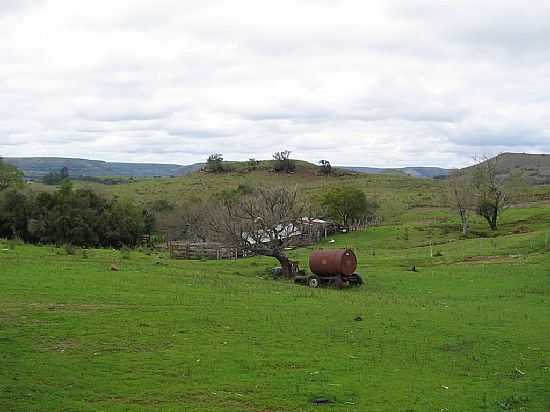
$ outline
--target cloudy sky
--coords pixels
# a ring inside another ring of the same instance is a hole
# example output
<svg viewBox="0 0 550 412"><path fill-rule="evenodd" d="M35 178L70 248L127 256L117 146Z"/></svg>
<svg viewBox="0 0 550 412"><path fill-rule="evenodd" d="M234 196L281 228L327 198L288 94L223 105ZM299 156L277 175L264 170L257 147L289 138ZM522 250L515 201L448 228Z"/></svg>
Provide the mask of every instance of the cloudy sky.
<svg viewBox="0 0 550 412"><path fill-rule="evenodd" d="M472 156L506 151L525 152L550 152L550 0L525 1L329 0L225 1L203 0L0 0L0 155L85 157L106 160L187 164L204 160L210 152L222 152L227 159L270 158L274 151L290 149L294 157L315 161L323 158L340 165L396 166L415 165L461 166L470 162Z"/></svg>

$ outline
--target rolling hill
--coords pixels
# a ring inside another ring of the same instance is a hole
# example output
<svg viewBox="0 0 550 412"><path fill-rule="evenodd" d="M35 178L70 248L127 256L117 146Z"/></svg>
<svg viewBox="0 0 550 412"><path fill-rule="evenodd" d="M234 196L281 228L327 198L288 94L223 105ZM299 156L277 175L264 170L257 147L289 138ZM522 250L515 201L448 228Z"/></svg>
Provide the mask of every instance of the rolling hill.
<svg viewBox="0 0 550 412"><path fill-rule="evenodd" d="M17 167L22 170L28 179L38 179L50 172L59 170L63 167L67 167L71 176L77 177L82 176L103 177L107 176L136 177L140 178L155 177L183 176L199 170L203 167L205 163L198 163L189 165L146 163L109 162L96 160L54 157L6 157L4 161ZM528 183L534 185L550 184L550 154L503 153L497 156L499 179L505 179L515 174L519 174L525 177ZM452 169L448 169L437 167L423 167L379 168L356 166L338 166L338 170L364 174L383 174L409 176L430 179L447 176ZM243 171L249 167L247 162L223 162L231 169L236 172ZM317 169L316 165L307 162L297 161L297 165L312 170ZM271 168L271 161L262 161L257 164L259 169Z"/></svg>
<svg viewBox="0 0 550 412"><path fill-rule="evenodd" d="M514 175L521 176L531 185L543 185L550 184L550 154L507 153L502 153L488 161L496 160L497 168L497 178L502 181L508 179ZM465 169L468 171L471 167Z"/></svg>
<svg viewBox="0 0 550 412"><path fill-rule="evenodd" d="M361 167L354 167L356 166L345 167L345 166L340 168L347 170L358 173L383 174L400 174L407 175L419 178L432 178L440 176L448 176L450 170L438 167L414 167L392 168L383 168Z"/></svg>
<svg viewBox="0 0 550 412"><path fill-rule="evenodd" d="M17 167L22 170L27 178L34 179L38 179L50 172L54 171L58 171L63 167L67 167L71 176L91 176L93 177L110 176L147 177L160 176L164 177L169 176L179 176L187 174L200 169L201 164L197 164L185 166L174 164L138 163L109 162L96 160L54 157L6 157L4 161Z"/></svg>

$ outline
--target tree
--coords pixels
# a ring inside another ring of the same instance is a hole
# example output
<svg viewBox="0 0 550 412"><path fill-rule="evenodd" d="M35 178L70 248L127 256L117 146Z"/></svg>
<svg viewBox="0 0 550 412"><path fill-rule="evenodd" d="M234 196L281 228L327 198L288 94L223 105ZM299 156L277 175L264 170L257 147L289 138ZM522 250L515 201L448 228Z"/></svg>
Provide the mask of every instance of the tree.
<svg viewBox="0 0 550 412"><path fill-rule="evenodd" d="M208 218L208 223L212 238L239 248L245 249L257 254L277 259L282 269L282 275L286 277L290 276L292 272L292 265L284 249L292 243L292 237L298 233L297 223L301 221L306 206L299 197L296 189L289 189L285 187L276 187L274 188L255 188L250 192L244 193L238 190L227 191L218 196Z"/></svg>
<svg viewBox="0 0 550 412"><path fill-rule="evenodd" d="M378 206L375 202L369 202L364 192L356 188L350 187L340 187L329 190L322 196L321 203L325 210L326 215L332 219L346 226L367 222L373 215Z"/></svg>
<svg viewBox="0 0 550 412"><path fill-rule="evenodd" d="M468 235L469 231L469 222L470 212L474 206L474 199L472 183L472 179L469 174L461 171L457 171L450 174L448 178L448 186L453 208L456 210L459 216L461 223L463 235Z"/></svg>
<svg viewBox="0 0 550 412"><path fill-rule="evenodd" d="M478 214L486 219L491 230L497 230L498 223L498 219L503 211L509 204L505 191L503 182L497 177L497 171L499 156L490 159L485 157L474 166L473 172L473 186L475 190L476 200L476 209Z"/></svg>
<svg viewBox="0 0 550 412"><path fill-rule="evenodd" d="M273 154L274 164L273 168L275 172L280 172L291 173L295 171L296 167L295 161L290 158L291 151L285 150L286 151L277 152Z"/></svg>
<svg viewBox="0 0 550 412"><path fill-rule="evenodd" d="M20 170L15 167L4 162L0 156L0 192L10 187L19 187L23 185L23 174Z"/></svg>
<svg viewBox="0 0 550 412"><path fill-rule="evenodd" d="M55 171L50 172L47 174L42 178L42 182L47 185L57 185L61 184L69 179L69 171L67 167L63 166L58 172L53 172Z"/></svg>
<svg viewBox="0 0 550 412"><path fill-rule="evenodd" d="M22 192L10 187L10 189L0 192L0 237L11 238L16 238L27 239L27 218L29 206L26 196Z"/></svg>
<svg viewBox="0 0 550 412"><path fill-rule="evenodd" d="M87 189L73 190L71 182L65 180L57 191L51 193L43 192L36 194L16 190L11 188L0 193L0 237L12 238L17 237L32 243L44 243L71 244L77 246L105 246L116 247L137 245L143 234L150 233L154 224L154 216L129 203L103 199L92 191Z"/></svg>
<svg viewBox="0 0 550 412"><path fill-rule="evenodd" d="M327 160L321 160L319 161L320 169L320 173L324 175L330 175L332 171L332 167L329 161Z"/></svg>
<svg viewBox="0 0 550 412"><path fill-rule="evenodd" d="M207 160L206 170L212 172L222 172L224 171L223 162L223 157L221 153L214 153L209 156Z"/></svg>

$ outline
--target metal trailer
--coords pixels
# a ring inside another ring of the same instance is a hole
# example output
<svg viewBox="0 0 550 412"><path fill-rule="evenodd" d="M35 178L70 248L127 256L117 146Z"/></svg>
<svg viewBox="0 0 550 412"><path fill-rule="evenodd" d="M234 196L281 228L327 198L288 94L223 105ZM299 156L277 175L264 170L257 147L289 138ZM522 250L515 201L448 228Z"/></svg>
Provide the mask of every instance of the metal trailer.
<svg viewBox="0 0 550 412"><path fill-rule="evenodd" d="M299 269L297 262L293 262L293 278L295 283L304 284L310 287L316 288L322 286L331 286L340 289L347 286L360 286L364 283L361 275L356 272L357 264L357 257L351 249L333 249L331 250L321 250L313 252L309 258L309 264L311 275ZM280 268L275 268L273 273L275 278L280 276Z"/></svg>

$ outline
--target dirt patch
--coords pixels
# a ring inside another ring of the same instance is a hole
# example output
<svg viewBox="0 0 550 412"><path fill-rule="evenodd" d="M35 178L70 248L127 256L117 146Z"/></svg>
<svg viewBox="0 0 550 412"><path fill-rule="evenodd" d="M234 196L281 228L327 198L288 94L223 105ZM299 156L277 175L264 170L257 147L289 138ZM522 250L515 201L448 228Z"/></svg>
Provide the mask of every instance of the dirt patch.
<svg viewBox="0 0 550 412"><path fill-rule="evenodd" d="M521 226L515 227L512 231L513 234L522 234L531 232L531 231L528 226L522 225Z"/></svg>
<svg viewBox="0 0 550 412"><path fill-rule="evenodd" d="M36 309L40 309L52 311L66 310L73 311L89 311L108 310L120 308L120 306L109 304L76 304L40 303L30 303L29 306Z"/></svg>
<svg viewBox="0 0 550 412"><path fill-rule="evenodd" d="M80 343L76 340L72 339L69 339L58 342L50 349L53 351L62 353L79 348L80 347Z"/></svg>
<svg viewBox="0 0 550 412"><path fill-rule="evenodd" d="M465 256L463 259L464 262L503 262L512 260L516 257L514 256L500 256L496 255L498 256Z"/></svg>

